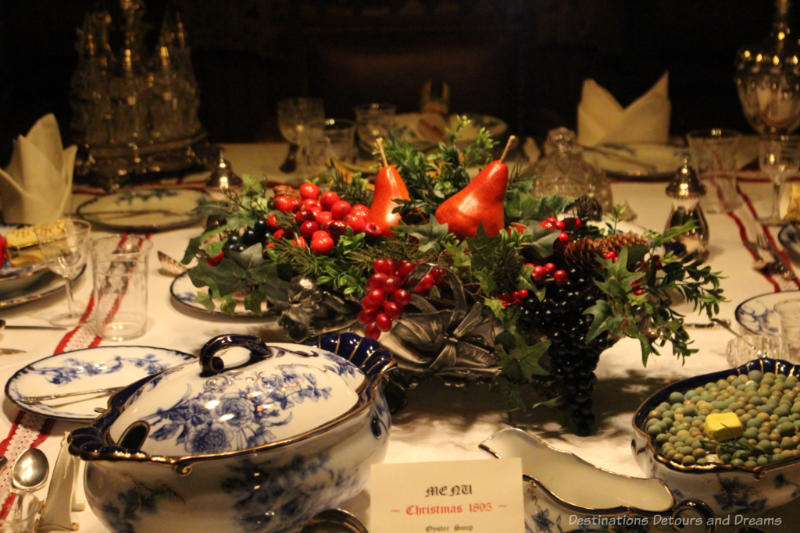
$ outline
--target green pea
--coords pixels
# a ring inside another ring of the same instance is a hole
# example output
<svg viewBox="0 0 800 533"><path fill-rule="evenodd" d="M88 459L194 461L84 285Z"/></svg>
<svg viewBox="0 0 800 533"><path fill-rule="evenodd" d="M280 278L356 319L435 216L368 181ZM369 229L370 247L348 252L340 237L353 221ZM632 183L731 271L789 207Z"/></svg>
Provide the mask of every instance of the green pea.
<svg viewBox="0 0 800 533"><path fill-rule="evenodd" d="M762 425L763 421L763 420L757 417L749 419L748 419L745 424L747 428L758 428Z"/></svg>
<svg viewBox="0 0 800 533"><path fill-rule="evenodd" d="M788 406L784 405L779 405L781 406L776 407L774 411L773 411L775 415L782 416L786 416L790 414L790 409Z"/></svg>
<svg viewBox="0 0 800 533"><path fill-rule="evenodd" d="M739 458L735 458L730 461L730 464L734 466L742 466L745 464L744 463L743 459Z"/></svg>
<svg viewBox="0 0 800 533"><path fill-rule="evenodd" d="M684 396L684 398L689 400L693 399L697 397L699 393L696 390L692 389L687 392Z"/></svg>
<svg viewBox="0 0 800 533"><path fill-rule="evenodd" d="M769 461L769 460L766 455L760 455L756 460L757 465L761 466L766 465Z"/></svg>
<svg viewBox="0 0 800 533"><path fill-rule="evenodd" d="M789 450L795 448L796 444L794 440L790 437L787 436L783 437L780 444L780 448L784 450Z"/></svg>
<svg viewBox="0 0 800 533"><path fill-rule="evenodd" d="M695 458L691 455L685 455L682 459L682 464L687 465L695 463Z"/></svg>
<svg viewBox="0 0 800 533"><path fill-rule="evenodd" d="M674 403L675 402L683 402L684 398L684 394L678 391L673 391L669 396L669 401Z"/></svg>
<svg viewBox="0 0 800 533"><path fill-rule="evenodd" d="M668 435L664 433L658 433L655 438L656 443L659 444L663 444L667 443L668 437Z"/></svg>
<svg viewBox="0 0 800 533"><path fill-rule="evenodd" d="M794 435L796 430L795 425L790 422L786 421L779 424L777 428L779 434L785 437Z"/></svg>
<svg viewBox="0 0 800 533"><path fill-rule="evenodd" d="M761 396L756 395L752 395L748 398L748 402L754 406L758 406L762 405L766 402L765 401Z"/></svg>
<svg viewBox="0 0 800 533"><path fill-rule="evenodd" d="M700 465L704 465L709 463L708 459L704 457L702 457L696 459L696 464Z"/></svg>
<svg viewBox="0 0 800 533"><path fill-rule="evenodd" d="M758 431L756 427L748 427L743 433L744 436L749 439L753 439L757 438L758 434Z"/></svg>
<svg viewBox="0 0 800 533"><path fill-rule="evenodd" d="M758 465L757 464L755 460L751 458L751 459L746 460L743 466L749 468L754 468Z"/></svg>
<svg viewBox="0 0 800 533"><path fill-rule="evenodd" d="M772 451L773 447L770 441L765 439L764 440L760 440L757 446L762 451L767 453Z"/></svg>
<svg viewBox="0 0 800 533"><path fill-rule="evenodd" d="M761 371L757 370L752 370L747 373L749 379L755 381L759 381L763 378L763 374Z"/></svg>
<svg viewBox="0 0 800 533"><path fill-rule="evenodd" d="M690 446L683 446L679 448L678 447L678 452L684 455L691 455L694 451L692 447Z"/></svg>

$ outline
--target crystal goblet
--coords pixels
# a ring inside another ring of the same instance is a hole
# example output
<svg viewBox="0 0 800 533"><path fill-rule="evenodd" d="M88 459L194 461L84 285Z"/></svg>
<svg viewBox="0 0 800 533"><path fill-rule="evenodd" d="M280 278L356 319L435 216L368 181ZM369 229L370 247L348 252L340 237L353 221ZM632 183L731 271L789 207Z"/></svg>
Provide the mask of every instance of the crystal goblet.
<svg viewBox="0 0 800 533"><path fill-rule="evenodd" d="M52 324L60 326L72 326L78 324L82 316L82 311L74 304L71 282L86 264L90 247L90 237L91 225L83 220L67 218L51 223L34 226L34 230L44 262L51 271L64 279L67 302L67 311L53 316L49 320Z"/></svg>
<svg viewBox="0 0 800 533"><path fill-rule="evenodd" d="M782 223L779 204L781 192L788 176L797 172L800 165L800 135L768 134L759 137L759 167L769 178L773 188L771 213L767 216L759 218L759 223L777 225Z"/></svg>

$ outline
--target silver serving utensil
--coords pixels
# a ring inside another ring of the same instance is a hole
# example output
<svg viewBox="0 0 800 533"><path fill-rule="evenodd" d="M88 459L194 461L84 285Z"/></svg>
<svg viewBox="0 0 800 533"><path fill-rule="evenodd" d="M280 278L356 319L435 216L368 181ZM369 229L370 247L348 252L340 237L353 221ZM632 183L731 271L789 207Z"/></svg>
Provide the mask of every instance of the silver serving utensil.
<svg viewBox="0 0 800 533"><path fill-rule="evenodd" d="M337 508L322 511L308 520L304 525L300 533L368 533L366 526L353 514L343 509Z"/></svg>
<svg viewBox="0 0 800 533"><path fill-rule="evenodd" d="M12 348L0 348L0 356L3 355L13 355L27 353L25 350L18 349Z"/></svg>
<svg viewBox="0 0 800 533"><path fill-rule="evenodd" d="M80 396L99 395L109 395L122 390L126 386L117 386L113 387L99 388L89 390L50 394L46 395L35 395L21 396L18 400L24 403L31 404L40 403L44 401L76 397Z"/></svg>
<svg viewBox="0 0 800 533"><path fill-rule="evenodd" d="M627 156L609 148L605 148L598 146L594 146L580 145L581 149L598 153L611 158L616 159L622 162L638 166L651 173L655 173L658 169L655 165Z"/></svg>
<svg viewBox="0 0 800 533"><path fill-rule="evenodd" d="M40 330L65 330L65 327L49 325L27 325L7 324L4 319L0 319L0 330L5 329L17 329Z"/></svg>
<svg viewBox="0 0 800 533"><path fill-rule="evenodd" d="M17 457L14 463L11 475L11 491L19 496L15 504L14 514L15 520L21 517L23 510L23 499L26 494L32 493L38 490L44 486L49 476L49 463L47 458L43 452L36 448L29 448Z"/></svg>
<svg viewBox="0 0 800 533"><path fill-rule="evenodd" d="M790 265L787 264L780 253L770 240L762 232L757 237L756 244L760 247L768 252L773 257L773 262L777 265L776 269L786 280L792 280L796 278L796 275Z"/></svg>
<svg viewBox="0 0 800 533"><path fill-rule="evenodd" d="M160 265L162 271L170 275L176 276L181 274L188 270L186 266L162 251L158 250L157 255Z"/></svg>

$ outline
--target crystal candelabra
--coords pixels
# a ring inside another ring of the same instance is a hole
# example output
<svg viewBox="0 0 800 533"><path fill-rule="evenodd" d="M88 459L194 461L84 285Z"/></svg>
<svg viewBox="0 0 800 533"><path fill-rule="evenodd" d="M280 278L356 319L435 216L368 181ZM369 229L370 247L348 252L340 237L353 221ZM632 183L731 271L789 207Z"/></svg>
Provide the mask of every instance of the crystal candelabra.
<svg viewBox="0 0 800 533"><path fill-rule="evenodd" d="M101 9L88 13L78 31L78 63L71 81L72 132L82 152L76 164L77 175L92 175L108 188L113 188L133 176L155 172L174 172L199 164L198 148L206 146L205 133L197 114L199 98L184 27L180 16L173 12L167 14L162 23L154 51L148 51L145 45L147 26L143 21L144 7L142 0L120 0L123 22L118 26L122 45L116 51L111 47L113 23L109 12Z"/></svg>

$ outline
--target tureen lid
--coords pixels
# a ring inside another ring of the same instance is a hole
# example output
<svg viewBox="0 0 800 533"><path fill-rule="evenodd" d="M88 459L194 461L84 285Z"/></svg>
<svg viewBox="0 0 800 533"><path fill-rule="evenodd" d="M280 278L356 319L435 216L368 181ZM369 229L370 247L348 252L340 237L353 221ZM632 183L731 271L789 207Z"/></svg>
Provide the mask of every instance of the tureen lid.
<svg viewBox="0 0 800 533"><path fill-rule="evenodd" d="M118 416L108 428L108 437L116 444L151 455L184 457L239 451L285 440L310 431L343 415L359 403L360 392L367 378L359 367L339 356L317 347L287 343L265 344L255 337L240 335L229 335L213 339L201 350L200 363L190 362L167 370L144 382L122 407Z"/></svg>

